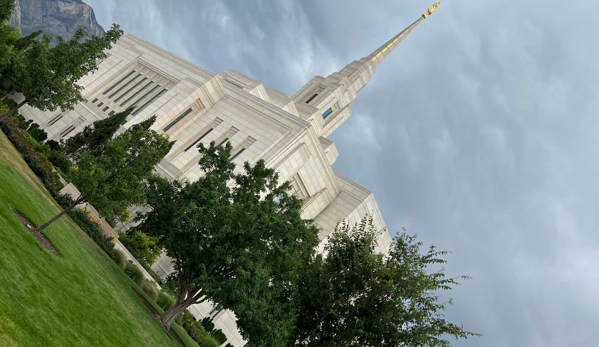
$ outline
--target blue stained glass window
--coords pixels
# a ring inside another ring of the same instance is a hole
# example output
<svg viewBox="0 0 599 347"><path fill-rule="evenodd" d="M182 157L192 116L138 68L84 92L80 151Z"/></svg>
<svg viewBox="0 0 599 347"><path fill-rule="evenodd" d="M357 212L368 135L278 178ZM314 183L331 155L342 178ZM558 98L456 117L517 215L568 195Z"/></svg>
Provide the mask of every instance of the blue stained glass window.
<svg viewBox="0 0 599 347"><path fill-rule="evenodd" d="M325 118L330 115L332 113L332 109L330 108L328 108L322 115L323 119L327 119Z"/></svg>

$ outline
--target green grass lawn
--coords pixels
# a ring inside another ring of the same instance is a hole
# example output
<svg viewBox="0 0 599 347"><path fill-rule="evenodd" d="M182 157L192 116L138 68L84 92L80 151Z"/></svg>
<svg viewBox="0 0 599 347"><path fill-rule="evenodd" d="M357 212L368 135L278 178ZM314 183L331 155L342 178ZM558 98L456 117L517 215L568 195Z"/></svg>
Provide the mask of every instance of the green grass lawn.
<svg viewBox="0 0 599 347"><path fill-rule="evenodd" d="M45 230L44 234L53 244L61 255L57 257L45 249L20 223L11 210L16 209L24 216L39 226L60 210L3 134L0 131L0 347L19 346L179 346L170 337L134 293L132 281L101 250L96 244L66 216Z"/></svg>

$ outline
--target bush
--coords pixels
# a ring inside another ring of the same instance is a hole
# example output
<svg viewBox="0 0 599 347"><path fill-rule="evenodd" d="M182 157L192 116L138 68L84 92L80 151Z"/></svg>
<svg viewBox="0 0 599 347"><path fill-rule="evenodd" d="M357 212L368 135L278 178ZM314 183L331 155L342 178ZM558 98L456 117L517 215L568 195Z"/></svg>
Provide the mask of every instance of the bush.
<svg viewBox="0 0 599 347"><path fill-rule="evenodd" d="M65 154L59 151L53 150L52 149L48 155L48 159L53 165L57 167L64 173L68 173L72 165L72 164Z"/></svg>
<svg viewBox="0 0 599 347"><path fill-rule="evenodd" d="M52 166L45 156L37 152L31 141L29 140L30 136L29 134L20 130L10 117L0 124L0 127L12 144L20 153L24 160L29 166L34 173L38 176L46 188L51 192L58 192L62 187L58 176L53 170Z"/></svg>
<svg viewBox="0 0 599 347"><path fill-rule="evenodd" d="M161 290L158 294L158 296L156 300L156 303L165 311L169 309L170 307L174 306L177 300L176 298L165 291Z"/></svg>
<svg viewBox="0 0 599 347"><path fill-rule="evenodd" d="M204 317L200 322L203 327L208 331L211 331L215 329L214 323L213 323L211 318L207 316L208 317Z"/></svg>
<svg viewBox="0 0 599 347"><path fill-rule="evenodd" d="M41 142L45 141L48 137L47 133L43 130L39 128L39 127L35 122L28 130L28 132L33 138L39 142ZM35 125L36 127L33 126Z"/></svg>
<svg viewBox="0 0 599 347"><path fill-rule="evenodd" d="M66 194L52 193L52 196L55 200L63 209L69 207L73 202L73 200L70 195Z"/></svg>
<svg viewBox="0 0 599 347"><path fill-rule="evenodd" d="M158 296L158 290L155 282L147 280L144 276L144 278L141 284L141 288L152 300L156 301Z"/></svg>
<svg viewBox="0 0 599 347"><path fill-rule="evenodd" d="M190 327L188 331L187 331L189 336L197 342L199 343L204 337L208 335L208 334L202 326L196 320Z"/></svg>
<svg viewBox="0 0 599 347"><path fill-rule="evenodd" d="M47 144L51 150L56 151L61 151L61 148L60 143L54 140L49 140L45 142L46 146Z"/></svg>
<svg viewBox="0 0 599 347"><path fill-rule="evenodd" d="M202 347L219 347L220 345L214 338L209 335L205 335L200 341L198 341L199 346Z"/></svg>
<svg viewBox="0 0 599 347"><path fill-rule="evenodd" d="M183 328L188 331L191 326L195 321L194 317L191 313L186 310L181 314L177 317L176 322Z"/></svg>
<svg viewBox="0 0 599 347"><path fill-rule="evenodd" d="M136 265L131 261L128 261L128 262L124 270L124 271L133 281L139 285L141 285L143 280L144 280L144 276L142 270Z"/></svg>
<svg viewBox="0 0 599 347"><path fill-rule="evenodd" d="M155 261L162 251L158 245L157 240L155 237L148 236L140 231L135 231L129 234L123 233L119 233L119 239L121 242L135 258L150 265Z"/></svg>
<svg viewBox="0 0 599 347"><path fill-rule="evenodd" d="M122 251L117 250L113 248L114 252L111 253L115 255L108 254L123 271L126 267L128 263L127 259L125 255Z"/></svg>
<svg viewBox="0 0 599 347"><path fill-rule="evenodd" d="M114 247L109 237L104 236L100 227L96 222L92 221L87 213L79 209L74 209L68 212L69 217L83 230L107 253L114 248Z"/></svg>
<svg viewBox="0 0 599 347"><path fill-rule="evenodd" d="M210 332L210 334L219 344L220 345L224 344L227 340L227 338L225 334L223 333L221 329L215 329Z"/></svg>

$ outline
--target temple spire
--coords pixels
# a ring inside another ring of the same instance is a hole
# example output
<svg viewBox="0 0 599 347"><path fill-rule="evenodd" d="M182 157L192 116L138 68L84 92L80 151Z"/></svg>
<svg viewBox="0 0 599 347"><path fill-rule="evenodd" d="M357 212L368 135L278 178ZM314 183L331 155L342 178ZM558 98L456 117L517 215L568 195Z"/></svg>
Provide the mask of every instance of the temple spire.
<svg viewBox="0 0 599 347"><path fill-rule="evenodd" d="M374 68L378 67L382 62L401 42L418 24L432 14L440 4L439 1L432 6L414 22L409 26L388 41L364 59L363 57L362 61L370 61Z"/></svg>
<svg viewBox="0 0 599 347"><path fill-rule="evenodd" d="M325 78L319 76L315 77L291 97L299 110L303 110L303 117L309 118L315 115L323 120L314 122L320 135L326 137L343 123L351 114L351 105L361 90L368 84L377 68L384 60L418 24L432 14L441 3L437 2L432 6L414 22L396 35L369 55L346 65L341 71L335 72ZM306 109L306 105L311 106Z"/></svg>

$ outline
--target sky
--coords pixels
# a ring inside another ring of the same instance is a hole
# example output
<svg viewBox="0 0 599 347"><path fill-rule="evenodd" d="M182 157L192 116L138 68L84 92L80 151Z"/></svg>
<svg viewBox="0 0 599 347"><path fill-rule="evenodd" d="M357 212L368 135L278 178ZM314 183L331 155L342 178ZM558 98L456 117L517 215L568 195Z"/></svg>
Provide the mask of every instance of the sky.
<svg viewBox="0 0 599 347"><path fill-rule="evenodd" d="M599 213L599 163L596 158L599 151L599 46L597 42L599 1L515 0L445 0L434 14L420 24L382 64L352 106L354 115L330 136L340 152L333 169L373 191L392 235L403 227L417 235L422 243L452 252L444 269L449 276L467 275L473 277L449 293L455 303L446 310L446 319L485 336L452 342L456 346L586 347L599 345ZM417 19L434 1L301 0L223 0L85 0L94 8L98 20L106 29L115 21L127 32L158 45L216 74L231 68L291 95L315 75L325 76L366 55Z"/></svg>

